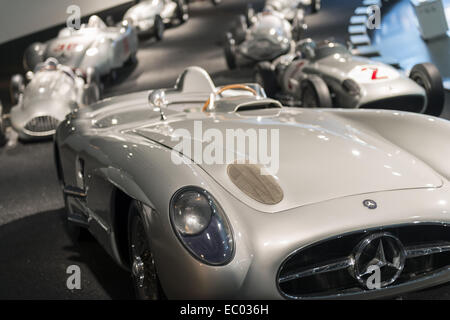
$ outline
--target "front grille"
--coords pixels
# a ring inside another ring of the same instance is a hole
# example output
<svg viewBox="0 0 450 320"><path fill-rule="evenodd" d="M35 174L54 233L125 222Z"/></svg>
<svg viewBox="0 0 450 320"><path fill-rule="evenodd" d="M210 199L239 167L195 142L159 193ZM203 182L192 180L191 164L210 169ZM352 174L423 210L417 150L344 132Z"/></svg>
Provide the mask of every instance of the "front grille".
<svg viewBox="0 0 450 320"><path fill-rule="evenodd" d="M388 287L403 284L436 274L446 268L450 267L450 226L442 224L420 224L416 225L407 225L360 231L347 234L322 241L299 250L290 255L283 263L278 273L277 281L280 292L287 298L318 298L362 292L368 289L358 281L355 275L355 258L356 252L363 240L377 235L384 234L397 238L400 242L404 249L405 257L403 270L394 282L382 287Z"/></svg>
<svg viewBox="0 0 450 320"><path fill-rule="evenodd" d="M359 108L374 109L380 109L395 110L415 112L422 112L424 108L425 100L423 96L419 95L408 95L406 96L400 96L396 97L377 100L363 105Z"/></svg>
<svg viewBox="0 0 450 320"><path fill-rule="evenodd" d="M40 116L32 119L25 125L25 128L28 134L33 135L42 135L53 134L58 126L59 122L57 119L50 116Z"/></svg>

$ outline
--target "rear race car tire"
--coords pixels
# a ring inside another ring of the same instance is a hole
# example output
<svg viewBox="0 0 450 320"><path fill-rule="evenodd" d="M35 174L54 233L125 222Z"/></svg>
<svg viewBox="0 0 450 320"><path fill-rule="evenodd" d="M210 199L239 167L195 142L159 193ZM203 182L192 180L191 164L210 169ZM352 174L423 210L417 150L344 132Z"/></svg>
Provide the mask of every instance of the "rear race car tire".
<svg viewBox="0 0 450 320"><path fill-rule="evenodd" d="M311 11L312 13L316 13L320 11L321 9L321 0L311 0Z"/></svg>
<svg viewBox="0 0 450 320"><path fill-rule="evenodd" d="M155 23L155 28L154 37L155 37L157 41L161 41L163 39L165 28L164 22L160 15L157 15L155 18L154 25Z"/></svg>
<svg viewBox="0 0 450 320"><path fill-rule="evenodd" d="M413 67L410 73L409 77L414 81L425 89L427 96L427 105L424 113L429 115L438 116L442 113L444 106L445 93L444 91L442 78L438 69L433 64L429 63L425 63L421 64L418 64Z"/></svg>
<svg viewBox="0 0 450 320"><path fill-rule="evenodd" d="M272 65L268 62L261 62L256 65L255 74L255 82L261 85L264 89L268 97L275 97L275 96L279 90L279 87L275 72L272 68Z"/></svg>
<svg viewBox="0 0 450 320"><path fill-rule="evenodd" d="M247 9L246 7L246 12L245 16L246 18L247 26L251 26L252 22L251 22L253 17L255 16L255 10L251 4L248 4Z"/></svg>
<svg viewBox="0 0 450 320"><path fill-rule="evenodd" d="M225 37L224 52L227 65L230 70L236 69L237 66L236 61L235 53L234 51L235 41L232 36L231 33L227 33Z"/></svg>
<svg viewBox="0 0 450 320"><path fill-rule="evenodd" d="M3 107L1 101L0 103L0 147L5 145L7 141L6 134L6 130L5 123L3 119Z"/></svg>
<svg viewBox="0 0 450 320"><path fill-rule="evenodd" d="M177 18L181 24L185 23L188 19L189 17L188 10L187 6L186 1L182 0L175 0L176 6L177 4L176 12Z"/></svg>
<svg viewBox="0 0 450 320"><path fill-rule="evenodd" d="M306 79L301 82L301 103L302 107L307 108L332 108L332 101L330 92L327 85L323 79L315 75L311 75Z"/></svg>
<svg viewBox="0 0 450 320"><path fill-rule="evenodd" d="M144 223L142 219L143 213L142 205L136 201L132 201L128 213L128 244L131 272L136 298L140 300L158 300L164 298L164 294L160 284L153 255L150 246Z"/></svg>

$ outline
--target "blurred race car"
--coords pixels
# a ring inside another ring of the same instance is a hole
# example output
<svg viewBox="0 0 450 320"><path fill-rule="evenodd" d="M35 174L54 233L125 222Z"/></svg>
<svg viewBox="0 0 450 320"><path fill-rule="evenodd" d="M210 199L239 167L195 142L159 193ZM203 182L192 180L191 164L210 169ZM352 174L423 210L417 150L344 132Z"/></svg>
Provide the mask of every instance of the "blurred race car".
<svg viewBox="0 0 450 320"><path fill-rule="evenodd" d="M62 64L72 68L86 70L92 67L99 76L109 76L114 80L117 75L117 69L128 63L135 63L138 44L136 33L133 27L127 24L127 21L115 27L109 27L96 15L90 17L87 24L83 24L79 30L69 28L65 28L60 31L57 38L51 40L44 43L34 43L26 50L24 58L25 70L33 70L37 65L50 57L54 57Z"/></svg>
<svg viewBox="0 0 450 320"><path fill-rule="evenodd" d="M439 116L443 110L444 102L444 93L441 76L436 67L429 63L419 64L413 67L408 76L404 72L384 63L352 55L346 47L333 41L324 41L317 44L312 39L305 39L298 43L296 52L283 56L271 63L266 62L258 64L256 68L256 81L262 85L269 96L277 96L286 103L308 107L329 107L383 109L392 109L416 112Z"/></svg>
<svg viewBox="0 0 450 320"><path fill-rule="evenodd" d="M238 23L226 35L224 51L227 64L230 69L253 66L257 63L263 61L272 61L278 57L288 53L291 48L291 41L299 39L302 32L306 27L303 20L303 12L299 11L299 17L294 24L289 23L282 14L274 11L265 11L251 17L249 22L244 15L240 15Z"/></svg>
<svg viewBox="0 0 450 320"><path fill-rule="evenodd" d="M185 0L146 0L140 2L127 10L123 18L124 20L128 20L132 26L136 28L139 38L144 39L154 37L158 40L162 40L165 28L165 25L171 24L175 22L184 23L189 18L188 7Z"/></svg>
<svg viewBox="0 0 450 320"><path fill-rule="evenodd" d="M45 62L40 64L36 67L34 72L28 72L26 76L29 82L25 85L25 79L20 75L13 76L11 82L11 87L12 101L17 104L12 107L10 117L12 127L18 132L20 139L25 140L48 138L53 135L59 123L65 119L66 115L76 109L98 101L100 94L99 86L93 69L89 68L86 73L82 74L79 70L74 71L69 67L59 64L55 58L49 58Z"/></svg>

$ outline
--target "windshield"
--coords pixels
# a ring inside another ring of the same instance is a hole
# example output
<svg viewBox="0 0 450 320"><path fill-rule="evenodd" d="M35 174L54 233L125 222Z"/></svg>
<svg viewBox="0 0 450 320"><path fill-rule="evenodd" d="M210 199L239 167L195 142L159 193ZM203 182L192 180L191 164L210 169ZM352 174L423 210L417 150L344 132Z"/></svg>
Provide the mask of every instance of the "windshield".
<svg viewBox="0 0 450 320"><path fill-rule="evenodd" d="M324 58L335 54L349 54L349 52L347 48L341 44L333 42L324 42L326 43L321 43L317 44L317 46L315 50L315 58L318 59Z"/></svg>
<svg viewBox="0 0 450 320"><path fill-rule="evenodd" d="M76 97L74 79L65 73L60 71L43 71L36 73L31 82L25 87L23 104L25 108L30 105L37 100L53 100L76 101L77 95Z"/></svg>

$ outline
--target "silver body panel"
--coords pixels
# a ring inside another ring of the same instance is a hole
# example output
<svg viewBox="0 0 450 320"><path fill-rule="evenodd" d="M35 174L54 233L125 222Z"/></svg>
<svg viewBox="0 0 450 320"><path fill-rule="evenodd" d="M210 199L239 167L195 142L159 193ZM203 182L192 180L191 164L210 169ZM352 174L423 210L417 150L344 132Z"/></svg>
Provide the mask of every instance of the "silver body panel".
<svg viewBox="0 0 450 320"><path fill-rule="evenodd" d="M89 229L110 254L123 265L117 237L117 216L125 212L117 212L111 207L116 189L143 203L146 225L162 287L169 298L208 299L232 298L253 299L280 299L284 297L277 288L277 274L283 261L296 250L325 239L354 231L404 224L431 223L450 223L449 183L450 165L446 160L450 155L450 146L446 138L450 133L450 123L446 120L410 113L373 110L315 109L284 108L235 112L229 107L208 113L198 111L211 92L207 85L202 88L195 85L195 78L184 77L193 84L187 88L179 83L178 89L168 90L169 105L164 111L166 120L162 121L160 112L148 104L148 92L136 93L106 100L78 111L59 126L56 136L56 147L61 178L66 186L73 186L86 191L87 199L69 198L70 210L80 210L89 217ZM231 128L275 128L280 130L280 170L278 176L285 198L277 205L264 205L252 200L231 183L225 174L226 165L208 165L185 162L176 166L171 159L173 143L169 135L177 128L190 128L199 119L205 127L214 127L222 132ZM200 186L215 197L230 221L234 236L235 254L231 262L223 266L211 266L201 263L190 255L174 234L168 213L171 196L184 186ZM362 298L386 296L432 286L450 280L447 270L437 275L404 285L363 292L351 297ZM367 210L361 203L370 197L380 205L376 211ZM80 180L77 163L81 158L85 164L84 178ZM248 101L244 96L239 102Z"/></svg>

